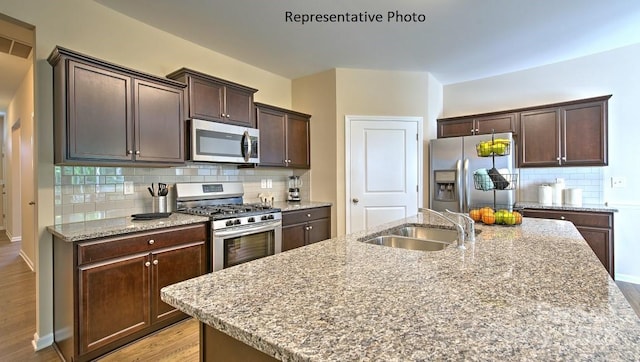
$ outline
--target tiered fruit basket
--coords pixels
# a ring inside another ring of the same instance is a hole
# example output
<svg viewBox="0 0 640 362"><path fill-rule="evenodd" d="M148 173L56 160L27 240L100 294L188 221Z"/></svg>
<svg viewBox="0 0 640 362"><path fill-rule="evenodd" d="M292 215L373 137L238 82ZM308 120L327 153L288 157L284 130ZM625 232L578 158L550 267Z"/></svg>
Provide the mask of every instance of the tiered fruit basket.
<svg viewBox="0 0 640 362"><path fill-rule="evenodd" d="M478 170L473 174L475 190L493 191L494 201L492 205L474 205L469 211L469 215L474 221L483 223L489 225L518 225L522 223L522 213L516 210L510 205L496 205L496 192L506 190L515 190L517 183L517 174L501 172L495 168L495 157L506 156L510 154L511 148L511 141L508 139L499 139L492 136L491 140L478 143L476 147L478 157L492 157L492 168L488 170Z"/></svg>
<svg viewBox="0 0 640 362"><path fill-rule="evenodd" d="M483 223L489 225L505 225L512 226L521 224L523 216L521 210L515 210L511 207L506 205L475 205L469 210L469 215L474 221Z"/></svg>

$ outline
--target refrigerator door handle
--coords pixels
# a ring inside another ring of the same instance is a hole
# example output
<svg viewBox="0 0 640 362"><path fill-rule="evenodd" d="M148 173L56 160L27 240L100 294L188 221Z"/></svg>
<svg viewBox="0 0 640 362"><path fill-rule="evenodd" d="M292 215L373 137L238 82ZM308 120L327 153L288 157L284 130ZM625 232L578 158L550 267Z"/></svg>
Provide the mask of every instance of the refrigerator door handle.
<svg viewBox="0 0 640 362"><path fill-rule="evenodd" d="M464 189L465 200L464 209L461 210L461 212L468 212L469 210L470 203L471 187L472 182L469 179L469 160L467 157L464 161L464 180L465 184Z"/></svg>
<svg viewBox="0 0 640 362"><path fill-rule="evenodd" d="M464 191L462 179L462 161L463 160L459 159L456 162L456 188L457 192L458 208L459 212L463 212L463 199L465 194Z"/></svg>

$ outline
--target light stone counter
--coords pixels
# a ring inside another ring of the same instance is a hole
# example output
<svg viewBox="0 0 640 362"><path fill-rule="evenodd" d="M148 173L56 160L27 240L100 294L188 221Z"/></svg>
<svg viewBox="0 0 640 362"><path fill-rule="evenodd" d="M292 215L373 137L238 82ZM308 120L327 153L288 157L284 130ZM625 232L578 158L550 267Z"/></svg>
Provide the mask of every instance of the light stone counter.
<svg viewBox="0 0 640 362"><path fill-rule="evenodd" d="M361 243L357 239L403 223L431 223L418 216L367 231L328 240L182 282L162 289L162 299L201 321L267 354L286 361L332 361L523 360L539 361L562 360L613 361L640 361L640 320L590 248L570 222L525 218L522 226L508 227L477 225L480 233L475 244L468 244L464 252L452 246L439 252L411 251Z"/></svg>
<svg viewBox="0 0 640 362"><path fill-rule="evenodd" d="M121 235L142 231L146 231L210 221L208 217L176 213L172 213L169 217L151 220L139 220L135 221L130 217L115 218L73 223L60 224L46 227L50 233L64 241L69 242L79 241L102 237Z"/></svg>
<svg viewBox="0 0 640 362"><path fill-rule="evenodd" d="M293 202L279 201L281 202L276 202L272 205L277 208L280 208L282 212L301 210L305 209L332 206L332 204L328 202L304 201L297 202Z"/></svg>
<svg viewBox="0 0 640 362"><path fill-rule="evenodd" d="M616 212L619 210L616 208L600 204L583 204L582 206L558 205L544 205L539 203L533 202L517 202L515 206L519 208L530 208L551 210L566 211L593 212Z"/></svg>

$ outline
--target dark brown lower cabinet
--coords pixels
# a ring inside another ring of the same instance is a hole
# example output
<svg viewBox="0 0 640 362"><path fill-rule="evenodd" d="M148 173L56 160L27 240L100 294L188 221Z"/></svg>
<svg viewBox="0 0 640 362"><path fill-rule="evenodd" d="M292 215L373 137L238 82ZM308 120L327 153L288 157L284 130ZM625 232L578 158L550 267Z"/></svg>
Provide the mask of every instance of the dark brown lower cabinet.
<svg viewBox="0 0 640 362"><path fill-rule="evenodd" d="M282 217L282 252L313 243L331 238L331 206L312 208L293 211L284 211Z"/></svg>
<svg viewBox="0 0 640 362"><path fill-rule="evenodd" d="M524 209L524 217L545 218L550 219L567 220L572 222L599 259L613 279L615 277L614 270L614 250L613 227L613 212L608 212L564 211L540 209Z"/></svg>
<svg viewBox="0 0 640 362"><path fill-rule="evenodd" d="M66 242L58 239L54 239L54 338L57 349L66 361L86 361L94 359L145 335L183 319L187 316L161 300L159 291L162 287L206 273L208 269L207 246L207 224L195 224L155 231L77 242Z"/></svg>

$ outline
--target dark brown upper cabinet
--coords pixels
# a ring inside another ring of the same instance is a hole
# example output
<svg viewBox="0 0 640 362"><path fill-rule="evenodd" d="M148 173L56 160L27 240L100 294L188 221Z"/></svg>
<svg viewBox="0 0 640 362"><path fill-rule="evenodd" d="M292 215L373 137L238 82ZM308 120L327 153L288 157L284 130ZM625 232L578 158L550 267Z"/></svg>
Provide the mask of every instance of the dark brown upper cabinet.
<svg viewBox="0 0 640 362"><path fill-rule="evenodd" d="M48 60L53 67L54 97L54 162L58 164L133 165L147 164L156 166L184 164L184 119L183 112L184 84L126 68L56 46Z"/></svg>
<svg viewBox="0 0 640 362"><path fill-rule="evenodd" d="M607 120L609 96L607 96L569 102L539 109L520 112L520 131L518 159L518 167L606 166L608 162L608 147Z"/></svg>
<svg viewBox="0 0 640 362"><path fill-rule="evenodd" d="M188 119L199 119L219 122L255 128L256 124L253 109L253 95L258 90L185 68L182 68L166 76L167 77L187 84L187 90L185 94Z"/></svg>
<svg viewBox="0 0 640 362"><path fill-rule="evenodd" d="M438 138L454 137L485 134L510 132L517 133L517 113L501 113L497 114L477 115L449 118L437 119Z"/></svg>
<svg viewBox="0 0 640 362"><path fill-rule="evenodd" d="M260 166L267 166L301 168L306 169L310 168L310 115L260 103L255 103L257 124L260 134L259 152L260 160Z"/></svg>

